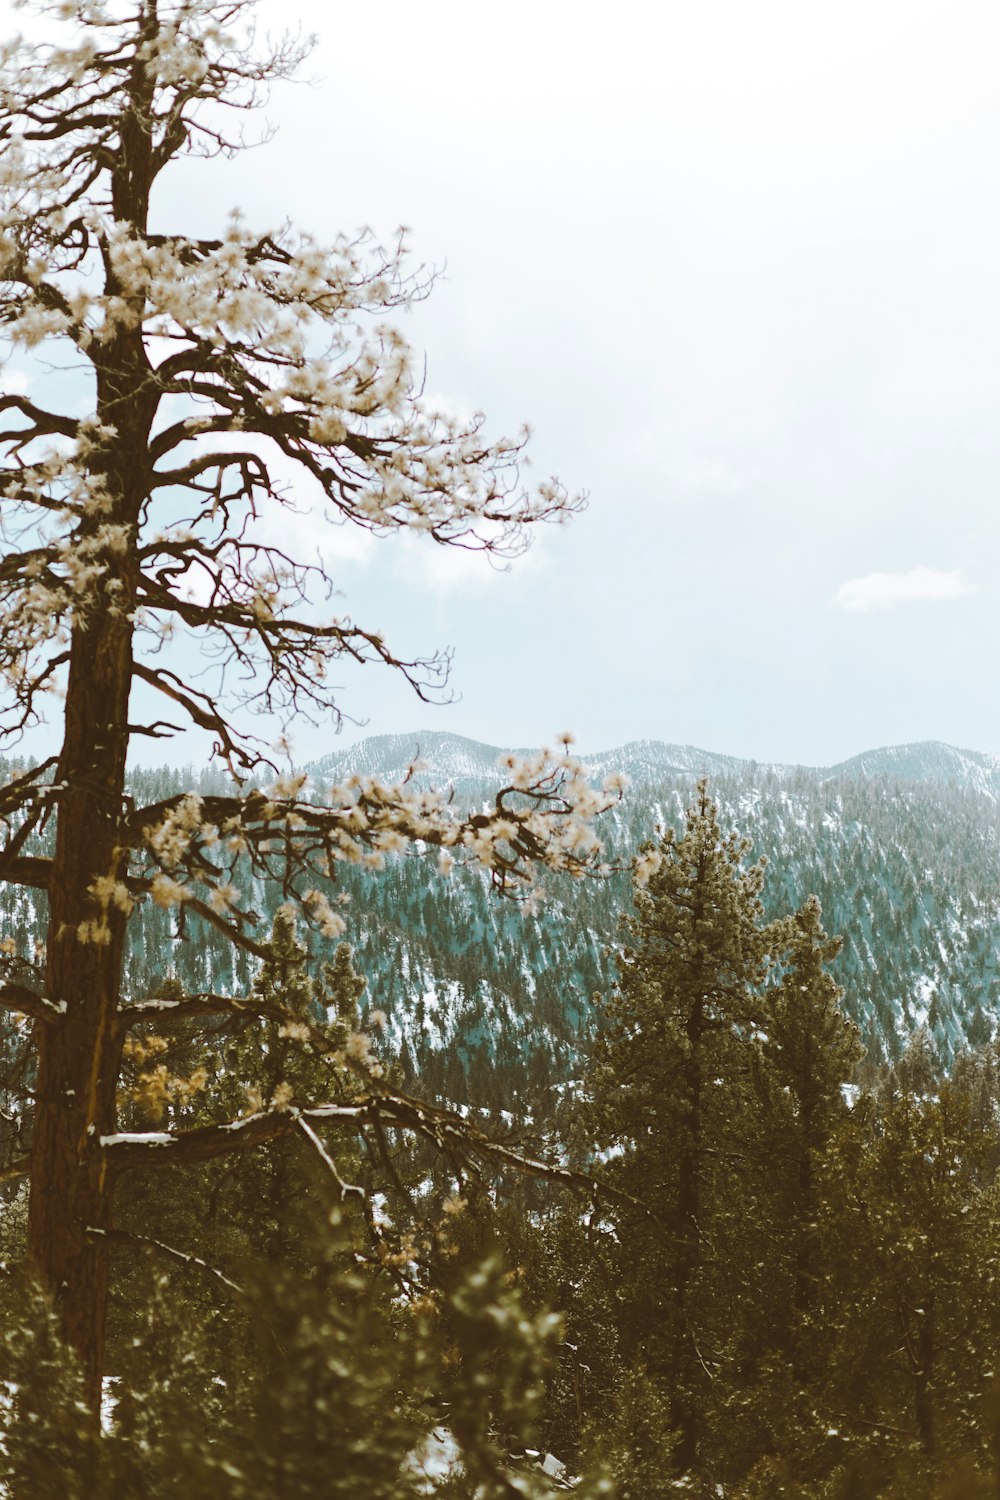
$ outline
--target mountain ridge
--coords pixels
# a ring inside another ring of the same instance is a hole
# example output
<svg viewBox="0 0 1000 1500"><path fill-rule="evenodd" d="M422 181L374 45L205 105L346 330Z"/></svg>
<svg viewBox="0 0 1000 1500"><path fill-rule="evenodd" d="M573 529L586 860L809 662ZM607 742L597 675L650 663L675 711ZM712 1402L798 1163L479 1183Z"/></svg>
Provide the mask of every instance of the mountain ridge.
<svg viewBox="0 0 1000 1500"><path fill-rule="evenodd" d="M690 776L759 773L785 778L803 774L824 781L836 778L887 776L906 782L964 786L1000 801L1000 754L957 747L936 739L871 748L838 762L820 766L758 760L657 739L637 739L605 751L579 753L579 758L595 778L622 771L639 785L671 775ZM460 789L493 777L500 781L498 763L504 754L534 754L534 749L499 746L448 731L418 731L370 736L309 762L304 769L333 782L354 773L375 774L390 780L402 780L414 760L422 761L428 774Z"/></svg>

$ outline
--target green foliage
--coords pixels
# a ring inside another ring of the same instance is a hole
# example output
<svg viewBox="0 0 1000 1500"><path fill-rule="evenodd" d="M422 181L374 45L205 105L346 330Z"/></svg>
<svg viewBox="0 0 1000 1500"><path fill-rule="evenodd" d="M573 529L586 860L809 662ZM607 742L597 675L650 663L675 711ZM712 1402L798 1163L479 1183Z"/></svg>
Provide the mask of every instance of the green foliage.
<svg viewBox="0 0 1000 1500"><path fill-rule="evenodd" d="M91 1500L96 1493L98 1445L79 1372L59 1337L56 1319L37 1285L21 1274L0 1281L0 1480L14 1500Z"/></svg>
<svg viewBox="0 0 1000 1500"><path fill-rule="evenodd" d="M784 772L751 766L727 770L711 784L724 821L736 824L769 859L769 879L761 893L767 918L786 914L810 891L817 893L829 928L845 937L835 974L845 989L844 1006L874 1057L896 1057L908 1033L926 1016L929 983L934 986L932 1045L945 1063L967 1042L978 1049L988 1041L1000 998L1000 901L995 882L1000 804L984 792L936 783L919 785L884 776ZM574 1076L581 1031L589 1029L593 992L608 992L614 973L605 953L629 893L623 875L601 882L548 881L548 900L535 912L494 901L479 873L459 868L443 880L430 856L390 858L381 874L341 865L328 895L345 898L356 965L369 981L367 1003L390 1017L388 1040L410 1088L480 1106L538 1111L550 1084ZM172 914L147 901L128 927L125 992L144 999L174 972L187 990L247 993L254 966L216 930L190 912L178 939ZM627 863L657 817L679 815L690 796L690 775L649 769L637 778L628 798L603 827L612 854ZM192 788L207 796L233 790L221 769L134 769L129 789L140 805ZM28 961L48 919L45 892L0 888L0 931ZM284 897L277 883L255 888L240 867L233 878L246 901L271 921ZM9 1027L4 1038L11 1076L22 1072L24 1039ZM0 1151L18 1154L12 1126L0 1119ZM476 803L496 790L485 780L458 793ZM47 834L29 841L32 852L42 852Z"/></svg>
<svg viewBox="0 0 1000 1500"><path fill-rule="evenodd" d="M994 1176L998 1142L997 1117L984 1129L962 1077L941 1080L928 1074L926 1048L919 1038L898 1069L887 1074L876 1089L859 1100L836 1145L842 1194L836 1225L841 1333L830 1369L840 1398L879 1421L906 1429L925 1458L976 1451L984 1440L981 1390L997 1354L1000 1335L996 1295L1000 1279L998 1200Z"/></svg>
<svg viewBox="0 0 1000 1500"><path fill-rule="evenodd" d="M44 1298L7 1298L4 1378L18 1397L0 1420L8 1483L15 1500L43 1500L65 1494L85 1500L335 1500L337 1496L397 1500L424 1494L476 1495L478 1500L538 1500L553 1493L551 1480L530 1455L560 1324L550 1312L530 1307L498 1253L494 1215L465 1211L457 1198L436 1231L429 1220L397 1223L391 1243L375 1225L369 1198L380 1186L395 1192L400 1210L418 1211L414 1197L399 1193L407 1155L398 1152L391 1180L384 1183L355 1142L332 1134L323 1142L347 1180L364 1182L369 1208L352 1193L345 1202L319 1154L295 1136L217 1163L129 1182L120 1203L110 1362L114 1417L100 1438L93 1433L74 1366L60 1344ZM137 1028L124 1083L123 1109L135 1124L196 1125L230 1117L275 1096L350 1099L372 1082L345 1062L364 986L344 946L313 980L289 912L277 912L268 958L253 981L253 996L304 1024L241 1013L214 1020L208 1075L197 1087L172 1087L206 1051L171 1024L169 1003L157 1021ZM417 1459L435 1417L444 1422L458 1457L453 1476L427 1479ZM177 1250L196 1245L199 1257L161 1273L161 1241ZM578 1489L581 1498L611 1495L609 1484L597 1476ZM424 1196L423 1213L441 1215L439 1191ZM164 1002L182 1001L179 985L160 987Z"/></svg>
<svg viewBox="0 0 1000 1500"><path fill-rule="evenodd" d="M142 1358L132 1379L114 1383L115 1404L109 1427L99 1439L91 1428L70 1357L60 1345L45 1303L37 1293L16 1308L7 1307L3 1379L16 1385L17 1395L3 1423L3 1477L16 1500L54 1500L65 1495L96 1500L267 1500L282 1495L301 1500L333 1500L365 1494L376 1500L403 1500L413 1492L404 1463L424 1423L405 1398L421 1355L415 1340L401 1339L377 1310L369 1290L332 1246L325 1274L303 1281L276 1267L268 1284L248 1291L255 1335L238 1364L223 1365L200 1329L190 1323L162 1280L152 1282L136 1339Z"/></svg>
<svg viewBox="0 0 1000 1500"><path fill-rule="evenodd" d="M622 1372L611 1410L610 1427L595 1442L596 1451L603 1453L619 1500L675 1500L680 1493L696 1494L696 1490L686 1483L681 1487L671 1458L677 1441L672 1414L673 1394L670 1385L636 1364Z"/></svg>
<svg viewBox="0 0 1000 1500"><path fill-rule="evenodd" d="M497 1258L462 1276L436 1307L388 1307L374 1279L356 1266L350 1222L334 1217L322 1263L305 1279L278 1265L244 1292L251 1331L238 1359L227 1358L173 1294L171 1283L146 1266L146 1295L134 1336L139 1356L130 1379L113 1381L113 1409L102 1435L94 1434L72 1359L62 1346L44 1298L30 1287L9 1288L4 1300L0 1379L15 1399L0 1408L0 1476L14 1500L264 1500L407 1500L418 1495L475 1495L478 1500L539 1500L553 1493L551 1480L526 1454L534 1437L547 1363L559 1320L529 1313ZM437 1412L458 1446L458 1472L431 1483L416 1458L434 1419ZM582 1500L613 1495L609 1482L594 1477L576 1491Z"/></svg>
<svg viewBox="0 0 1000 1500"><path fill-rule="evenodd" d="M842 992L827 971L840 946L823 931L818 901L810 899L793 915L765 921L763 864L747 865L748 844L723 830L703 784L679 834L670 833L638 861L650 878L636 887L634 915L625 922L626 944L618 955L619 979L594 1048L583 1121L614 1186L629 1196L610 1209L610 1230L576 1246L566 1306L571 1325L613 1329L601 1342L619 1361L609 1380L618 1403L618 1452L634 1454L664 1489L711 1495L718 1483L767 1485L787 1462L791 1482L820 1483L842 1457L837 1426L825 1412L833 1356L842 1333L835 1294L833 1144L851 1116L843 1093L862 1055L856 1032L840 1008ZM608 1407L598 1399L579 1417L578 1430L593 1429Z"/></svg>
<svg viewBox="0 0 1000 1500"><path fill-rule="evenodd" d="M4 1287L2 1379L18 1395L3 1417L4 1479L15 1497L111 1500L243 1500L363 1494L395 1500L417 1493L494 1500L553 1494L536 1454L555 1453L579 1473L578 1497L715 1496L719 1483L731 1500L986 1500L1000 1492L1000 1189L1000 1046L987 1038L942 1069L942 999L893 1065L866 1062L832 974L840 943L826 936L816 899L783 916L741 839L725 834L704 789L681 831L660 843L661 862L638 895L582 1102L548 1121L564 1159L591 1164L628 1197L594 1206L499 1177L458 1183L444 1159L390 1142L396 1179L352 1138L323 1132L342 1177L383 1198L395 1222L377 1229L350 1200L328 1221L337 1186L316 1154L295 1137L231 1160L126 1184L117 1222L202 1255L244 1288L240 1294L197 1265L171 1269L168 1292L134 1248L118 1251L113 1352L117 1401L114 1430L94 1444L75 1377L42 1301L10 1279ZM167 1044L130 1060L124 1106L133 1125L209 1123L275 1097L349 1096L367 1083L342 1061L345 1041L363 1025L365 989L346 946L315 976L288 914L276 911L270 956L248 983L325 1036L342 1060L327 1062L304 1036L269 1018L217 1017L191 1050L167 1016L135 1033ZM457 1470L430 1483L412 1456L435 1425L456 1445ZM163 1063L169 1077L187 1078L209 1042L204 1086L159 1093L140 1076ZM505 1102L505 1072L483 1047L471 1055L487 1098ZM20 1254L20 1213L14 1196L3 1219L3 1259Z"/></svg>
<svg viewBox="0 0 1000 1500"><path fill-rule="evenodd" d="M612 1256L624 1292L620 1336L624 1356L643 1363L662 1390L670 1393L677 1473L701 1471L711 1445L708 1429L719 1407L720 1379L747 1357L733 1296L735 1278L759 1280L757 1262L748 1261L754 1178L738 1168L758 1130L753 1100L762 989L786 930L763 923L763 866L746 866L746 841L721 832L715 807L702 783L679 836L669 834L639 859L651 872L647 885L637 881L634 915L625 922L627 941L618 958L620 979L606 1010L606 1026L598 1038L590 1078L590 1127L601 1150L616 1152L607 1169L615 1185L636 1200L637 1207L615 1210L619 1251Z"/></svg>
<svg viewBox="0 0 1000 1500"><path fill-rule="evenodd" d="M546 1364L559 1333L559 1319L550 1314L528 1314L516 1289L509 1283L501 1262L493 1257L462 1278L444 1300L441 1312L441 1331L446 1343L447 1362L443 1392L448 1426L459 1443L464 1463L463 1487L485 1500L506 1500L512 1496L535 1497L550 1491L542 1478L519 1472L504 1458L502 1445L529 1445L535 1436Z"/></svg>
<svg viewBox="0 0 1000 1500"><path fill-rule="evenodd" d="M123 1232L158 1240L185 1252L192 1250L213 1265L229 1267L238 1280L255 1279L277 1264L309 1276L324 1242L327 1211L340 1195L327 1168L302 1137L295 1136L196 1167L159 1168L155 1174L132 1177L118 1199L117 1225ZM280 1021L251 1014L208 1018L204 1030L171 1021L168 1013L133 1033L131 1057L124 1072L123 1124L134 1129L208 1125L259 1109L281 1095L291 1100L351 1099L363 1085L342 1063L332 1063ZM291 1011L335 1049L359 1028L358 1003L365 983L352 966L350 948L340 945L317 979L312 976L290 912L276 913L268 956L253 979L253 995ZM131 1338L132 1311L143 1297L133 1248L118 1250L110 1311L110 1368L131 1373L135 1360ZM246 1336L245 1313L230 1303L221 1311L216 1286L201 1274L180 1274L175 1294L185 1301L192 1319L210 1326L214 1338L239 1350ZM357 1184L364 1176L359 1145L353 1137L329 1133L325 1145L346 1183ZM205 1073L204 1085L191 1092L170 1089L163 1079L189 1080L196 1071ZM180 999L179 986L160 987L166 998Z"/></svg>

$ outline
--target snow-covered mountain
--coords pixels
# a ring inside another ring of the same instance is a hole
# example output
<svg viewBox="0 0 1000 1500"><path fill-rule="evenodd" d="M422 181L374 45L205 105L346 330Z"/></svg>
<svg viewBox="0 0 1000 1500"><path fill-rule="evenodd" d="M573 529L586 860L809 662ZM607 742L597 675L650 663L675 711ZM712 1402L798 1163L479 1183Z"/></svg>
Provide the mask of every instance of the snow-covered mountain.
<svg viewBox="0 0 1000 1500"><path fill-rule="evenodd" d="M955 748L942 742L930 741L870 750L830 766L813 767L752 761L695 747L656 740L636 740L606 751L580 754L596 779L613 772L623 772L638 786L676 776L723 776L755 771L786 778L804 774L825 782L836 778L889 777L895 780L969 788L994 798L1000 796L1000 755ZM528 754L528 748L494 746L452 733L436 731L415 731L405 734L371 736L311 763L309 769L324 781L335 782L359 771L393 781L403 778L415 760L425 763L424 779L437 786L450 785L459 793L480 791L499 780L498 761L506 753Z"/></svg>
<svg viewBox="0 0 1000 1500"><path fill-rule="evenodd" d="M868 751L828 769L826 775L861 776L886 776L901 780L969 788L994 798L1000 795L1000 755L955 748L939 741L928 741Z"/></svg>
<svg viewBox="0 0 1000 1500"><path fill-rule="evenodd" d="M528 755L540 747L499 747L445 732L416 731L410 734L373 736L312 762L307 769L323 782L337 782L356 772L374 775L391 782L401 780L415 761L423 762L422 779L436 786L452 786L458 794L483 792L490 784L499 784L498 762L507 753ZM653 740L642 740L612 750L582 757L597 780L612 772L623 771L636 783L671 775L715 775L739 769L745 763L735 758Z"/></svg>
<svg viewBox="0 0 1000 1500"><path fill-rule="evenodd" d="M625 857L660 824L679 821L696 777L707 773L725 823L747 835L770 863L765 895L770 915L790 910L812 893L820 895L828 928L845 938L838 971L848 1009L860 1023L873 1049L893 1055L911 1030L926 1023L944 1056L990 1032L1000 1007L1000 757L931 742L878 749L826 767L768 765L658 741L640 741L584 758L596 779L623 770L633 782L625 803L605 818L605 838L616 856ZM457 1055L482 1092L496 1078L495 1058L544 1059L556 1076L569 1065L580 1026L586 1026L590 996L614 980L607 949L630 899L627 881L550 883L549 906L537 917L498 904L475 873L459 872L443 883L430 865L411 858L378 879L347 873L357 916L355 939L374 997L392 1018L397 1043L415 1073L454 1068ZM319 763L321 780L364 768L397 780L417 755L426 763L421 778L472 802L488 798L502 780L501 749L449 734L375 737Z"/></svg>

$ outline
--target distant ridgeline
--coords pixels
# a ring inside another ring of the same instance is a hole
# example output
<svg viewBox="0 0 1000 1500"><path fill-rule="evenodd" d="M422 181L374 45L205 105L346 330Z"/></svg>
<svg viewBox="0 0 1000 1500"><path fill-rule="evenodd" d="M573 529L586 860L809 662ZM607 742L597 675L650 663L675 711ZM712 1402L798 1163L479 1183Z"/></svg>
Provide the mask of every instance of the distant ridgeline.
<svg viewBox="0 0 1000 1500"><path fill-rule="evenodd" d="M826 929L845 938L835 975L846 990L845 1003L873 1051L894 1056L908 1033L926 1024L943 1059L990 1034L1000 1005L1000 759L931 743L879 750L833 767L814 769L767 766L658 742L642 742L586 759L596 778L622 770L632 779L626 802L603 820L602 833L613 857L625 858L661 824L677 821L699 774L706 773L725 828L738 829L770 863L763 893L768 915L790 911L813 892L821 899ZM578 1039L591 1014L590 996L611 986L614 968L606 952L631 893L625 875L598 882L547 881L546 898L534 912L494 897L483 875L458 867L447 878L438 873L436 859L401 855L378 874L339 866L336 892L350 896L348 937L358 969L368 977L368 1005L389 1015L388 1042L408 1080L417 1075L449 1097L502 1105L523 1088L529 1093L572 1076ZM334 784L356 770L397 780L417 755L427 766L420 779L453 790L461 803L490 799L501 782L498 749L449 734L373 737L309 767L317 786ZM218 933L191 917L178 937L175 916L147 901L130 925L127 962L130 993L148 993L173 972L189 990L244 991L252 968ZM43 927L44 895L5 885L0 888L0 934L27 956ZM134 772L132 794L147 803L183 790L218 791L225 785L221 772L163 769ZM266 932L282 894L277 888L243 887Z"/></svg>

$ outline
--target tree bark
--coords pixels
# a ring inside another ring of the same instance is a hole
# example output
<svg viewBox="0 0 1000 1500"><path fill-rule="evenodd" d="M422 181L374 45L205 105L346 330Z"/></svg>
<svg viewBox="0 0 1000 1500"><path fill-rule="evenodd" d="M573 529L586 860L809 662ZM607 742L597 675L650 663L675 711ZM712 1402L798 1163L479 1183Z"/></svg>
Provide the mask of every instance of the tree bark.
<svg viewBox="0 0 1000 1500"><path fill-rule="evenodd" d="M920 1320L917 1341L917 1367L914 1371L914 1403L921 1448L925 1455L932 1456L936 1448L934 1386L934 1372L936 1349L935 1309L933 1296L928 1296L926 1305L919 1314Z"/></svg>
<svg viewBox="0 0 1000 1500"><path fill-rule="evenodd" d="M55 1302L63 1335L81 1363L89 1402L97 1420L100 1405L109 1256L107 1237L86 1232L112 1229L114 1182L98 1140L116 1129L117 1085L124 1033L120 1001L126 914L112 902L98 902L91 887L98 877L127 878L128 851L121 847L133 658L137 523L145 489L149 429L154 409L149 392L149 367L140 336L127 332L111 343L98 374L98 419L116 432L106 453L95 461L95 477L108 501L82 517L76 535L81 545L92 543L108 525L118 539L93 555L101 573L73 613L62 748L55 774L59 790L55 847L49 874L49 918L45 998L55 1007L56 1019L36 1024L38 1063L28 1231L28 1257Z"/></svg>
<svg viewBox="0 0 1000 1500"><path fill-rule="evenodd" d="M112 903L96 901L91 888L98 877L127 878L128 851L121 849L138 567L136 551L139 516L150 478L149 438L159 400L143 337L140 308L93 355L98 428L108 433L88 462L92 501L85 501L73 540L96 549L88 555L101 569L84 598L74 601L62 747L56 773L59 794L55 848L49 879L50 914L46 957L46 997L61 1012L55 1021L36 1025L38 1061L28 1232L28 1256L56 1304L64 1337L80 1361L90 1407L99 1421L114 1177L98 1139L116 1130L117 1086L124 1033L120 1002L126 914ZM152 129L153 81L136 51L111 179L113 218L140 237L146 234L153 170ZM156 0L144 0L139 17L139 39L151 40L158 31ZM123 294L108 247L104 245L104 291L114 298Z"/></svg>
<svg viewBox="0 0 1000 1500"><path fill-rule="evenodd" d="M683 1073L686 1093L684 1122L679 1137L677 1218L681 1238L674 1285L675 1316L678 1342L673 1413L678 1435L674 1458L681 1476L696 1468L701 1442L700 1364L694 1331L691 1292L701 1261L700 1228L701 1205L702 1087L704 1003L700 996L693 1005L686 1026L688 1053Z"/></svg>
<svg viewBox="0 0 1000 1500"><path fill-rule="evenodd" d="M50 917L45 996L65 1013L37 1025L38 1062L28 1235L29 1258L56 1302L63 1335L80 1360L90 1407L99 1413L108 1273L108 1241L101 1236L88 1236L88 1229L111 1230L114 1181L98 1143L100 1135L114 1132L122 1034L118 1012L125 919L120 911L103 912L88 892L95 877L118 872L117 837L123 797L131 652L131 623L116 615L75 629L65 717L65 739L57 776L63 785L50 886ZM80 941L80 924L96 921L107 927L107 942Z"/></svg>
<svg viewBox="0 0 1000 1500"><path fill-rule="evenodd" d="M796 1232L795 1236L792 1320L792 1370L797 1381L805 1382L810 1376L811 1324L816 1302L817 1236L816 1222L818 1213L814 1165L819 1148L819 1132L817 1127L811 1068L800 1104L799 1141L797 1175Z"/></svg>

